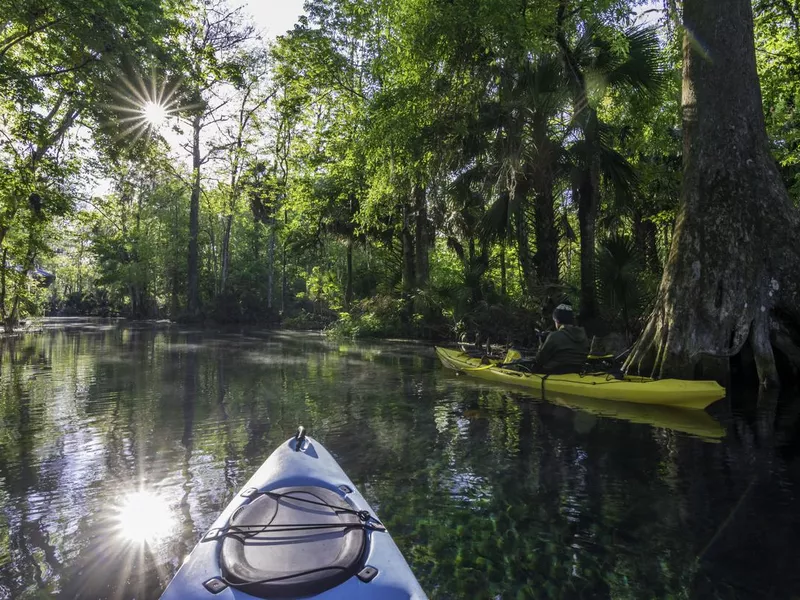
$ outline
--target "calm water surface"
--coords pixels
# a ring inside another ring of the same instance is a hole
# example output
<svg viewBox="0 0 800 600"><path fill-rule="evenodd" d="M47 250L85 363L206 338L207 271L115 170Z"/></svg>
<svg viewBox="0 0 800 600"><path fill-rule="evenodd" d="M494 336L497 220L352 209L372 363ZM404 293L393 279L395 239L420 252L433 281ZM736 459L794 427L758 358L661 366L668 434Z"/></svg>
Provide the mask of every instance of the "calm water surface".
<svg viewBox="0 0 800 600"><path fill-rule="evenodd" d="M308 334L259 332L229 333L91 322L0 342L0 598L156 598L203 532L269 453L301 424L326 445L384 520L431 598L800 598L800 476L798 412L790 398L750 397L718 403L705 415L669 430L675 416L624 415L628 420L552 404L519 392L464 378L440 368L430 348L409 344L341 344Z"/></svg>

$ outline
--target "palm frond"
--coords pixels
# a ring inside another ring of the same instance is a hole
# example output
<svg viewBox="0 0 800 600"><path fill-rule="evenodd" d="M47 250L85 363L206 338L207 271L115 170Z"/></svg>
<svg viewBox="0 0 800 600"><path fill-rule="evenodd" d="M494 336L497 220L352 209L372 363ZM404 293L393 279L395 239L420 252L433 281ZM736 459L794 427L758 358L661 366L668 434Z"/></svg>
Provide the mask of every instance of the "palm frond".
<svg viewBox="0 0 800 600"><path fill-rule="evenodd" d="M634 169L625 157L614 149L605 144L600 144L597 149L597 156L599 163L600 171L605 180L613 189L618 198L626 203L634 196L638 183L638 178Z"/></svg>
<svg viewBox="0 0 800 600"><path fill-rule="evenodd" d="M624 34L628 47L628 54L625 60L613 66L605 75L607 84L612 87L623 87L637 95L648 97L653 97L659 93L666 81L666 74L657 32L655 28L638 26L627 29Z"/></svg>
<svg viewBox="0 0 800 600"><path fill-rule="evenodd" d="M501 241L507 239L511 233L512 209L512 203L508 193L501 193L489 207L481 220L480 229L481 236L487 240L496 240Z"/></svg>
<svg viewBox="0 0 800 600"><path fill-rule="evenodd" d="M629 329L635 319L643 314L652 296L652 291L643 276L644 270L644 260L630 236L613 233L599 242L598 249L596 274L597 278L598 300L609 318L622 320L625 327Z"/></svg>

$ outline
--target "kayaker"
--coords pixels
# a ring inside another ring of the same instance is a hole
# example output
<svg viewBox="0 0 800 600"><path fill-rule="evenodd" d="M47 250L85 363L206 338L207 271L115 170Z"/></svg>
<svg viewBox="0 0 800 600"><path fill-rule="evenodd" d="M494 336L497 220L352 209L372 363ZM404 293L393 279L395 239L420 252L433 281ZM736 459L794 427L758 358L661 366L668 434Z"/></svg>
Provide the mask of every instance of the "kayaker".
<svg viewBox="0 0 800 600"><path fill-rule="evenodd" d="M553 318L556 330L550 334L540 348L536 356L536 369L548 373L560 373L581 372L589 352L589 342L584 329L574 324L574 313L572 307L568 304L559 304L553 312Z"/></svg>

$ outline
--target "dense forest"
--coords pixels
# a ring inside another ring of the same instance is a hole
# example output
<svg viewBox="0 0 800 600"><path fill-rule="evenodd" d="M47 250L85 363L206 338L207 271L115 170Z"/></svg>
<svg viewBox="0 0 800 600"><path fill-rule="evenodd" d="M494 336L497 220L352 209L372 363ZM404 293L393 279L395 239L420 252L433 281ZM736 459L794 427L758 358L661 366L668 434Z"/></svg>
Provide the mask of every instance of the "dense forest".
<svg viewBox="0 0 800 600"><path fill-rule="evenodd" d="M756 368L762 383L777 383L779 366L800 366L800 258L795 240L800 183L800 0L665 0L663 4L636 0L310 0L294 28L273 40L264 40L242 9L221 0L18 1L0 0L0 317L9 331L28 315L87 315L326 328L337 335L488 338L532 345L535 328L547 328L552 307L569 298L591 335L620 334L626 347L638 339L627 366L660 375L718 373L732 355Z"/></svg>

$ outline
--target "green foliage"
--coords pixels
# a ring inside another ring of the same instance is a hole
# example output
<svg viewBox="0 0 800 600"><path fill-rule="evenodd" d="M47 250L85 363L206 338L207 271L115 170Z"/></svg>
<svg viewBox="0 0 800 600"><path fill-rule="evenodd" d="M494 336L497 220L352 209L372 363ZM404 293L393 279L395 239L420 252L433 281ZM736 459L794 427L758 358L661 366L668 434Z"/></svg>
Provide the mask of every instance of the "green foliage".
<svg viewBox="0 0 800 600"><path fill-rule="evenodd" d="M754 3L755 29L755 41L759 74L767 128L776 158L780 166L790 193L796 204L800 205L800 131L797 106L800 101L800 41L800 4L795 0L787 0L780 2L769 2L760 0Z"/></svg>
<svg viewBox="0 0 800 600"><path fill-rule="evenodd" d="M339 318L326 329L326 333L333 338L344 339L348 338L393 337L408 335L410 331L401 321L400 316L403 307L400 299L383 296L377 296L360 301L350 312L343 312L339 314Z"/></svg>
<svg viewBox="0 0 800 600"><path fill-rule="evenodd" d="M71 11L59 1L37 14L8 1L0 55L4 141L0 145L0 248L7 252L8 289L3 304L7 321L15 303L23 313L41 309L8 268L30 262L56 272L56 283L47 290L50 311L179 318L196 303L199 316L218 321L261 321L320 327L336 321L330 332L342 336L446 336L477 333L498 339L525 338L530 329L546 324L545 306L558 294L581 297L581 259L595 263L601 313L613 325L633 331L665 262L681 187L680 40L674 31L635 25L639 1L609 0L594 3L548 0L532 6L512 0L433 2L413 0L313 0L295 28L268 46L255 38L249 22L217 0L179 7L168 1L151 0L134 8L125 3ZM784 75L800 57L793 3L756 2L756 32L765 105L775 153L788 180L796 179L795 79ZM128 131L126 92L155 85L171 93L169 131ZM110 191L86 202L81 186L90 157L94 174L110 179ZM597 256L579 240L580 223L597 225ZM192 153L193 164L177 159L178 140ZM76 135L78 122L90 125L92 140ZM52 71L39 77L35 55ZM197 238L197 267L189 255Z"/></svg>
<svg viewBox="0 0 800 600"><path fill-rule="evenodd" d="M605 318L614 323L619 323L627 333L632 332L637 322L645 315L647 307L653 298L655 286L653 281L647 277L643 259L630 236L612 233L600 242L597 257L598 295Z"/></svg>

